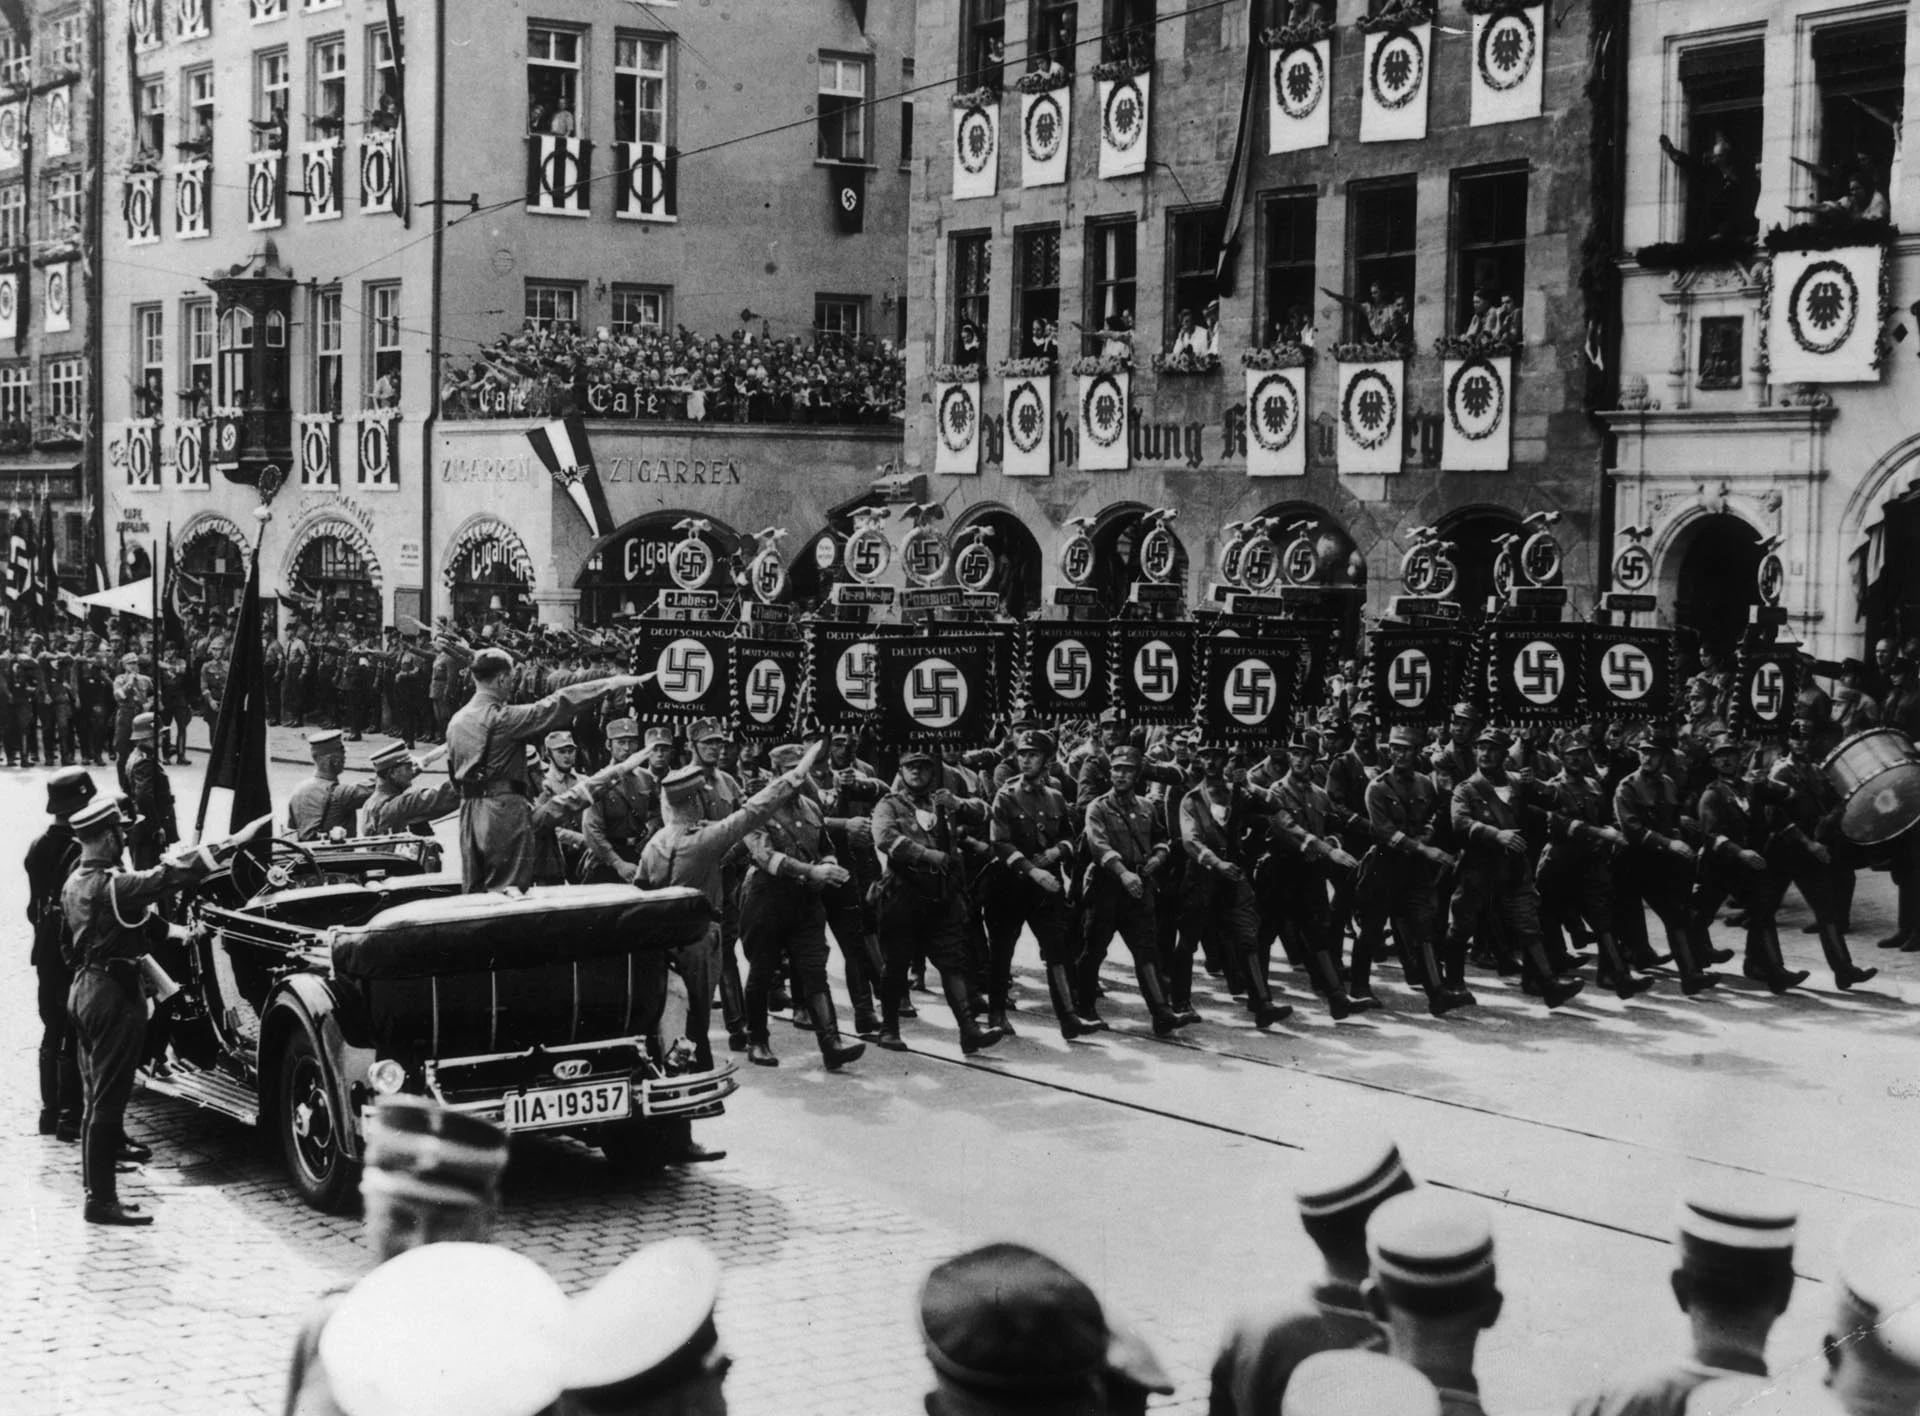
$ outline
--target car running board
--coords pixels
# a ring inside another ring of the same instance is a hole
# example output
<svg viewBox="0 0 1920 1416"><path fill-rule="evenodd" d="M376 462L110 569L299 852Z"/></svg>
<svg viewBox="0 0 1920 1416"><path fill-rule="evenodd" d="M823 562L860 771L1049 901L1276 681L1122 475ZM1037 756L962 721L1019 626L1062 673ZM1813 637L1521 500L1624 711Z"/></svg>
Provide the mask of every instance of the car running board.
<svg viewBox="0 0 1920 1416"><path fill-rule="evenodd" d="M138 1074L145 1090L197 1105L251 1125L259 1120L259 1101L253 1090L240 1081L220 1071L204 1068L176 1059L169 1066L168 1075L158 1075L145 1069Z"/></svg>

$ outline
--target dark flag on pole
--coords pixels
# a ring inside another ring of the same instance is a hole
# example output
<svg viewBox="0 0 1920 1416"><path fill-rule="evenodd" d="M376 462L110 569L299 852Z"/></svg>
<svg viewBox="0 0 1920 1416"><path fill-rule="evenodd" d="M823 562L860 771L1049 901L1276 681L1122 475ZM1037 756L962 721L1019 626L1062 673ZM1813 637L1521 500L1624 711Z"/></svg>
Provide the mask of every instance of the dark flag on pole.
<svg viewBox="0 0 1920 1416"><path fill-rule="evenodd" d="M29 619L38 600L35 593L36 555L31 517L23 511L15 515L9 539L6 573L6 597L19 625Z"/></svg>
<svg viewBox="0 0 1920 1416"><path fill-rule="evenodd" d="M179 615L175 596L177 588L174 546L169 523L164 558L164 577L159 586L159 600L160 618L156 625L162 647L178 644L184 651L187 640Z"/></svg>
<svg viewBox="0 0 1920 1416"><path fill-rule="evenodd" d="M836 228L843 235L863 232L866 204L866 169L857 166L835 165L827 169Z"/></svg>
<svg viewBox="0 0 1920 1416"><path fill-rule="evenodd" d="M253 557L232 635L227 685L214 727L207 771L195 824L195 839L205 839L210 799L217 788L232 793L228 822L212 824L214 833L224 834L273 811L267 769L266 676L261 645L262 612L259 583L259 555Z"/></svg>
<svg viewBox="0 0 1920 1416"><path fill-rule="evenodd" d="M41 629L50 634L60 629L62 613L54 541L54 525L50 495L42 498L39 522L38 571L37 578L41 606L40 617Z"/></svg>

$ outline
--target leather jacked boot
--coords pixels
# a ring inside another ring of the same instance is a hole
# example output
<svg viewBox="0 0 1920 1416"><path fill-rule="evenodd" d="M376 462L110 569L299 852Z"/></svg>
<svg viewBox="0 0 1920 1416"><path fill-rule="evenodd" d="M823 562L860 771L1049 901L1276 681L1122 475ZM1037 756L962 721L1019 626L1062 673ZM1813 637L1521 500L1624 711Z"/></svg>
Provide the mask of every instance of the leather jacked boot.
<svg viewBox="0 0 1920 1416"><path fill-rule="evenodd" d="M907 1046L901 1036L900 1029L901 1010L899 1002L888 987L883 986L881 1004L881 1027L875 1040L877 1046L890 1051L907 1051Z"/></svg>
<svg viewBox="0 0 1920 1416"><path fill-rule="evenodd" d="M1749 938L1756 939L1758 952L1767 975L1765 980L1770 991L1776 994L1784 993L1804 983L1809 977L1808 971L1786 969L1775 924L1771 919L1760 920L1753 916L1749 926Z"/></svg>
<svg viewBox="0 0 1920 1416"><path fill-rule="evenodd" d="M1654 979L1647 977L1636 977L1626 961L1616 938L1608 931L1596 931L1595 938L1601 962L1598 978L1602 986L1611 987L1617 997L1625 1001L1653 987Z"/></svg>
<svg viewBox="0 0 1920 1416"><path fill-rule="evenodd" d="M1001 1042L1004 1035L999 1029L990 1025L983 1027L973 1016L967 981L953 972L942 972L941 980L944 993L959 1030L963 1054L971 1055Z"/></svg>
<svg viewBox="0 0 1920 1416"><path fill-rule="evenodd" d="M1242 957L1248 992L1248 1005L1257 1027L1264 1029L1292 1015L1292 1005L1274 1003L1258 950L1249 950Z"/></svg>
<svg viewBox="0 0 1920 1416"><path fill-rule="evenodd" d="M42 1047L38 1052L39 1086L41 1105L38 1118L38 1135L54 1135L60 1121L60 1058L57 1050Z"/></svg>
<svg viewBox="0 0 1920 1416"><path fill-rule="evenodd" d="M747 1057L751 1064L764 1067L778 1067L779 1061L770 1048L769 1023L770 1001L766 993L748 989L745 998L748 1042Z"/></svg>
<svg viewBox="0 0 1920 1416"><path fill-rule="evenodd" d="M1168 1003L1158 971L1152 964L1141 963L1135 968L1143 999L1148 1006L1155 1035L1162 1037L1171 1036L1181 1025Z"/></svg>
<svg viewBox="0 0 1920 1416"><path fill-rule="evenodd" d="M1877 975L1877 968L1859 968L1852 962L1844 934L1838 923L1822 923L1818 927L1823 953L1833 975L1835 986L1844 992L1856 984L1868 981Z"/></svg>
<svg viewBox="0 0 1920 1416"><path fill-rule="evenodd" d="M1348 996L1337 964L1327 950L1317 950L1312 954L1313 973L1319 988L1326 1000L1330 1014L1336 1021L1345 1019L1355 1010Z"/></svg>
<svg viewBox="0 0 1920 1416"><path fill-rule="evenodd" d="M845 1043L838 1031L834 1005L829 993L811 993L805 1000L824 1062L828 1070L833 1071L864 1056L865 1046L860 1043Z"/></svg>
<svg viewBox="0 0 1920 1416"><path fill-rule="evenodd" d="M1099 1030L1090 1022L1079 1015L1075 1009L1070 971L1068 965L1055 963L1046 967L1050 999L1063 1038L1071 1041Z"/></svg>

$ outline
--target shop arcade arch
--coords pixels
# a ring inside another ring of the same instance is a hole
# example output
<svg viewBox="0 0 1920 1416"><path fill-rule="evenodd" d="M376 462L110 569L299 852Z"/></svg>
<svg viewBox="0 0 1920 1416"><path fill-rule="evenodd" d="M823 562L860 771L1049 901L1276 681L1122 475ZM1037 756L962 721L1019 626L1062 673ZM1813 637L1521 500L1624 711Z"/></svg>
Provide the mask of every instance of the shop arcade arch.
<svg viewBox="0 0 1920 1416"><path fill-rule="evenodd" d="M616 614L645 614L660 591L678 588L669 570L669 551L687 535L677 524L693 516L709 524L699 537L713 554L713 568L706 580L694 588L731 592L733 566L742 545L742 535L728 524L690 509L648 513L628 522L593 545L574 581L581 594L578 622L590 626L608 625Z"/></svg>
<svg viewBox="0 0 1920 1416"><path fill-rule="evenodd" d="M1108 613L1113 614L1129 601L1132 586L1142 578L1138 554L1142 537L1141 521L1151 508L1140 502L1124 502L1108 506L1096 518L1090 534L1095 548L1095 565L1091 585L1097 590ZM1189 586L1189 557L1177 520L1168 529L1175 542L1175 568L1169 582L1185 589Z"/></svg>
<svg viewBox="0 0 1920 1416"><path fill-rule="evenodd" d="M289 603L320 627L376 629L383 621L384 600L380 565L368 534L356 523L335 515L323 515L305 524L295 535L284 558L282 573Z"/></svg>
<svg viewBox="0 0 1920 1416"><path fill-rule="evenodd" d="M1676 629L1691 633L1701 649L1712 651L1724 661L1734 652L1749 621L1749 610L1756 601L1756 581L1765 530L1730 503L1723 510L1698 504L1680 512L1660 532L1653 547L1656 595Z"/></svg>
<svg viewBox="0 0 1920 1416"><path fill-rule="evenodd" d="M1899 644L1920 635L1920 433L1893 446L1868 470L1845 507L1840 521L1841 547L1851 571L1854 616L1835 615L1843 624L1863 623L1865 645L1887 637Z"/></svg>
<svg viewBox="0 0 1920 1416"><path fill-rule="evenodd" d="M189 520L174 539L176 582L171 588L176 613L185 614L197 606L209 609L232 610L243 595L252 546L243 528L224 514L206 511Z"/></svg>
<svg viewBox="0 0 1920 1416"><path fill-rule="evenodd" d="M479 513L469 517L453 534L441 563L442 584L448 593L450 608L456 622L483 621L499 615L515 627L524 627L533 618L534 562L517 532L507 523L491 513Z"/></svg>
<svg viewBox="0 0 1920 1416"><path fill-rule="evenodd" d="M1524 531L1522 515L1508 508L1483 503L1458 508L1439 519L1436 528L1444 539L1455 544L1454 558L1459 578L1453 597L1466 613L1477 616L1485 612L1489 599L1495 595L1494 569L1502 537Z"/></svg>
<svg viewBox="0 0 1920 1416"><path fill-rule="evenodd" d="M1271 536L1283 554L1295 538L1294 526L1307 520L1317 524L1312 534L1316 565L1307 583L1328 589L1323 613L1339 622L1340 654L1351 654L1358 639L1365 600L1367 565L1353 538L1342 523L1319 506L1303 501L1275 503L1259 512L1259 518L1272 522Z"/></svg>
<svg viewBox="0 0 1920 1416"><path fill-rule="evenodd" d="M1001 503L983 502L969 506L953 524L948 543L956 549L967 540L966 532L981 525L993 532L987 543L999 563L992 589L1001 595L1006 613L1016 619L1025 619L1041 607L1044 569L1042 549L1025 521Z"/></svg>

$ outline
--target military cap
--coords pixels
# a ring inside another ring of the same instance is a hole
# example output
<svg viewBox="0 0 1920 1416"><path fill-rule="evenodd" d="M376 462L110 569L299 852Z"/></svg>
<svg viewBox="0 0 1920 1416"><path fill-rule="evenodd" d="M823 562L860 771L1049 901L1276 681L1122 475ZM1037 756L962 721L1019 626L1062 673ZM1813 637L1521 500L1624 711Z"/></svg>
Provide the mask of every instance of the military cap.
<svg viewBox="0 0 1920 1416"><path fill-rule="evenodd" d="M1117 1389L1140 1394L1172 1395L1177 1388L1143 1334L1131 1324L1108 1313L1107 1318L1108 1342L1105 1362L1107 1386L1110 1394Z"/></svg>
<svg viewBox="0 0 1920 1416"><path fill-rule="evenodd" d="M1183 746L1189 749L1196 749L1201 739L1198 730L1188 728L1175 733L1173 739L1176 746Z"/></svg>
<svg viewBox="0 0 1920 1416"><path fill-rule="evenodd" d="M1590 735L1585 729L1573 728L1563 734L1560 743L1561 754L1576 752L1592 752L1592 743Z"/></svg>
<svg viewBox="0 0 1920 1416"><path fill-rule="evenodd" d="M96 788L89 772L85 768L71 767L54 772L47 778L47 812L54 816L69 815L79 810L96 795Z"/></svg>
<svg viewBox="0 0 1920 1416"><path fill-rule="evenodd" d="M1743 752L1747 745L1737 736L1731 733L1723 732L1713 736L1709 745L1709 754L1715 756L1729 752Z"/></svg>
<svg viewBox="0 0 1920 1416"><path fill-rule="evenodd" d="M131 730L135 738L150 736L154 730L156 723L155 715L150 711L143 711L136 714L132 721Z"/></svg>
<svg viewBox="0 0 1920 1416"><path fill-rule="evenodd" d="M1281 1416L1438 1416L1442 1408L1438 1391L1426 1376L1409 1364L1380 1352L1360 1350L1332 1350L1313 1353L1300 1362L1288 1379L1280 1408Z"/></svg>
<svg viewBox="0 0 1920 1416"><path fill-rule="evenodd" d="M1816 735L1816 729L1811 720L1803 717L1795 717L1788 726L1787 737L1794 741L1805 741L1810 740Z"/></svg>
<svg viewBox="0 0 1920 1416"><path fill-rule="evenodd" d="M649 749L659 746L673 747L675 739L671 728L664 726L655 726L647 729L644 738L644 746Z"/></svg>
<svg viewBox="0 0 1920 1416"><path fill-rule="evenodd" d="M1500 727L1489 725L1482 728L1473 741L1475 746L1493 746L1503 750L1512 747L1513 737Z"/></svg>
<svg viewBox="0 0 1920 1416"><path fill-rule="evenodd" d="M1204 739L1197 745L1197 751L1202 755L1210 755L1231 756L1233 749L1232 745L1216 739Z"/></svg>
<svg viewBox="0 0 1920 1416"><path fill-rule="evenodd" d="M713 718L696 720L688 734L689 741L695 744L716 739L727 739L730 735L728 728L721 720Z"/></svg>
<svg viewBox="0 0 1920 1416"><path fill-rule="evenodd" d="M1113 749L1108 760L1111 766L1129 766L1140 769L1144 764L1144 755L1139 748L1129 745L1123 745ZM1207 750L1205 744L1200 744L1199 751Z"/></svg>
<svg viewBox="0 0 1920 1416"><path fill-rule="evenodd" d="M565 1345L570 1306L561 1290L536 1263L510 1250L491 1244L444 1242L420 1246L382 1263L349 1291L321 1330L319 1355L333 1399L345 1416L533 1416L553 1403L564 1389Z"/></svg>
<svg viewBox="0 0 1920 1416"><path fill-rule="evenodd" d="M319 730L306 735L306 742L311 752L317 755L325 750L342 746L344 740L342 731L336 728Z"/></svg>
<svg viewBox="0 0 1920 1416"><path fill-rule="evenodd" d="M1117 708L1109 707L1101 712L1098 721L1101 725L1117 725L1125 722L1124 714Z"/></svg>
<svg viewBox="0 0 1920 1416"><path fill-rule="evenodd" d="M1020 733L1015 745L1018 752L1036 752L1052 755L1057 749L1057 745L1051 734L1039 729L1033 729Z"/></svg>
<svg viewBox="0 0 1920 1416"><path fill-rule="evenodd" d="M698 764L688 764L667 773L661 783L665 799L671 803L684 802L696 794L705 791L708 785L708 780L703 769Z"/></svg>
<svg viewBox="0 0 1920 1416"><path fill-rule="evenodd" d="M122 825L124 820L116 797L109 796L96 799L73 813L68 823L77 836L88 836L98 834L110 828Z"/></svg>
<svg viewBox="0 0 1920 1416"><path fill-rule="evenodd" d="M479 651L472 660L469 667L474 676L480 678L490 678L511 670L513 666L512 656L506 651L496 646L490 646Z"/></svg>
<svg viewBox="0 0 1920 1416"><path fill-rule="evenodd" d="M710 1249L696 1238L678 1237L646 1245L570 1302L564 1357L564 1384L569 1390L617 1399L627 1407L664 1392L701 1371L706 1357L720 1345L714 1316L722 1267Z"/></svg>
<svg viewBox="0 0 1920 1416"><path fill-rule="evenodd" d="M774 772L789 772L796 766L804 755L805 749L798 743L787 743L774 746L769 753L769 764Z"/></svg>
<svg viewBox="0 0 1920 1416"><path fill-rule="evenodd" d="M1109 1336L1101 1304L1084 1282L1060 1264L1020 1244L995 1243L964 1253L934 1267L920 1294L919 1319L928 1360L941 1378L964 1389L1020 1399L1073 1391L1090 1382L1105 1366Z"/></svg>
<svg viewBox="0 0 1920 1416"><path fill-rule="evenodd" d="M1364 702L1360 702L1353 705L1347 716L1350 722L1363 719L1369 722L1374 721L1375 715L1371 706Z"/></svg>
<svg viewBox="0 0 1920 1416"><path fill-rule="evenodd" d="M1319 750L1318 741L1311 732L1302 730L1291 733L1286 743L1286 751L1292 754L1316 756Z"/></svg>
<svg viewBox="0 0 1920 1416"><path fill-rule="evenodd" d="M1787 1197L1761 1184L1722 1180L1690 1192L1679 1205L1677 1226L1680 1268L1697 1276L1724 1282L1758 1282L1790 1274L1797 1229L1797 1212Z"/></svg>
<svg viewBox="0 0 1920 1416"><path fill-rule="evenodd" d="M412 762L411 754L403 743L396 742L388 745L375 752L370 759L370 765L377 772L385 772L403 764Z"/></svg>
<svg viewBox="0 0 1920 1416"><path fill-rule="evenodd" d="M830 741L834 743L853 743L854 735L849 729L841 728L833 731L830 735Z"/></svg>
<svg viewBox="0 0 1920 1416"><path fill-rule="evenodd" d="M1357 1136L1334 1149L1314 1155L1295 1184L1295 1203L1303 1220L1330 1219L1371 1211L1386 1199L1412 1188L1414 1183L1395 1144L1388 1136Z"/></svg>
<svg viewBox="0 0 1920 1416"><path fill-rule="evenodd" d="M1675 750L1677 743L1673 733L1668 728L1654 727L1644 732L1635 744L1637 749L1646 750L1670 751Z"/></svg>
<svg viewBox="0 0 1920 1416"><path fill-rule="evenodd" d="M609 740L616 738L629 738L638 739L641 734L636 720L630 717L619 717L608 721L603 734Z"/></svg>
<svg viewBox="0 0 1920 1416"><path fill-rule="evenodd" d="M1495 1274L1493 1236L1489 1211L1483 1202L1460 1194L1428 1188L1416 1188L1387 1200L1368 1219L1365 1239L1372 1273L1388 1302L1423 1312L1451 1312L1491 1293Z"/></svg>
<svg viewBox="0 0 1920 1416"><path fill-rule="evenodd" d="M902 751L898 758L898 765L903 768L909 764L918 763L934 763L938 760L934 753L926 748L910 746Z"/></svg>
<svg viewBox="0 0 1920 1416"><path fill-rule="evenodd" d="M1402 724L1394 727L1389 734L1388 746L1418 748L1424 745L1419 732L1411 725Z"/></svg>
<svg viewBox="0 0 1920 1416"><path fill-rule="evenodd" d="M138 653L128 652L121 656L122 667L137 669L140 661Z"/></svg>
<svg viewBox="0 0 1920 1416"><path fill-rule="evenodd" d="M557 729L548 733L544 740L544 746L550 752L563 748L576 748L577 744L571 732L565 729ZM608 736L614 735L609 731Z"/></svg>
<svg viewBox="0 0 1920 1416"><path fill-rule="evenodd" d="M1474 723L1482 722L1482 715L1471 702L1463 700L1455 704L1450 712L1452 718Z"/></svg>
<svg viewBox="0 0 1920 1416"><path fill-rule="evenodd" d="M485 1120L455 1111L429 1097L396 1094L379 1097L366 1112L364 1126L365 1163L361 1186L363 1194L382 1194L419 1202L453 1206L471 1206L494 1200L508 1157L508 1136L501 1128Z"/></svg>

